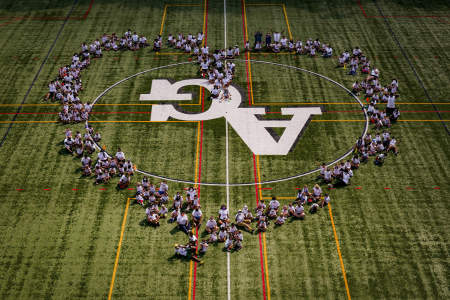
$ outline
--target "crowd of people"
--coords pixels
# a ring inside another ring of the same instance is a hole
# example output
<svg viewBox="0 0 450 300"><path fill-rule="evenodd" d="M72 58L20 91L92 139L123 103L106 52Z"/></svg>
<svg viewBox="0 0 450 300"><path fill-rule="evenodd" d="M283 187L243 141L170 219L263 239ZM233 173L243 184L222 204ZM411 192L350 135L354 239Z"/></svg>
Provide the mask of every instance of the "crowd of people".
<svg viewBox="0 0 450 300"><path fill-rule="evenodd" d="M306 185L298 192L295 201L282 206L275 196L266 204L263 198L258 203L253 212L246 204L233 216L225 204L221 205L217 215L212 215L205 220L197 193L197 189L191 186L185 189L185 193L177 192L170 199L168 182L162 181L155 187L145 175L141 182L137 183L135 199L136 203L145 208L146 221L149 226L160 226L161 219L167 219L167 223L175 223L177 228L187 235L187 244L175 244L175 255L185 257L189 256L195 260L199 259L197 254L204 255L210 244L223 243L224 251L238 251L243 247L244 231L250 233L266 231L271 222L276 226L281 226L290 218L304 220L307 212L313 214L330 203L330 196L322 191L321 187L317 183L310 191ZM198 238L199 228L204 224L204 232L202 236L209 236L199 242Z"/></svg>
<svg viewBox="0 0 450 300"><path fill-rule="evenodd" d="M250 42L246 40L245 47L245 51L250 51L259 52L263 50L270 52L277 53L284 51L287 51L293 53L307 55L313 57L320 55L325 58L333 57L333 48L329 44L321 43L319 39L308 38L304 44L302 40L297 40L289 39L280 32L271 30L273 32L267 32L263 40L263 34L259 31L256 32L254 36L254 42L253 47L250 46Z"/></svg>
<svg viewBox="0 0 450 300"><path fill-rule="evenodd" d="M62 109L58 115L61 122L65 124L73 123L77 123L88 120L90 112L92 111L92 105L88 102L83 104L79 97L82 88L81 71L89 67L92 58L101 58L103 55L103 51L123 51L127 50L134 51L148 46L147 39L128 29L120 39L114 32L110 35L105 34L99 39L94 40L91 44L81 43L81 51L73 54L71 63L60 68L58 76L48 84L49 92L45 95L44 100L56 101L62 104Z"/></svg>
<svg viewBox="0 0 450 300"><path fill-rule="evenodd" d="M223 243L225 251L238 251L243 247L244 233L265 232L272 221L275 226L282 226L289 219L304 219L308 211L311 215L330 203L330 197L317 183L311 190L305 185L298 193L295 201L282 205L274 196L267 205L262 198L252 212L245 204L233 217L225 204L221 206L217 215L204 219L197 191L194 187L187 188L185 193L176 192L170 200L168 183L162 180L156 187L145 177L137 184L135 198L137 203L145 208L146 222L152 226L160 226L161 219L167 219L169 223L176 223L177 228L188 235L187 244L175 244L175 255L189 258L201 262L197 254L204 255L210 243ZM382 165L387 154L392 151L395 155L399 152L396 139L388 130L401 114L395 104L399 89L397 80L393 79L390 84L382 86L379 77L379 70L370 66L370 62L357 46L351 52L345 51L338 57L338 67L350 67L349 75L356 75L360 69L361 74L367 74L366 78L355 82L352 87L352 92L357 95L363 95L369 102L367 110L371 122L376 130L384 129L382 133L369 133L355 143L353 158L336 164L329 168L325 163L320 166L319 178L329 186L348 185L354 171L371 156L375 156L374 164ZM89 66L91 58L102 58L103 51L136 50L149 46L145 37L128 30L120 38L114 33L110 35L105 34L90 44L82 43L80 52L73 55L71 64L60 68L57 78L49 83L49 92L44 99L61 102L62 109L58 116L63 123L76 123L87 120L93 106L88 102L83 104L79 98L79 94L82 90L81 71ZM81 159L82 175L93 176L96 184L107 183L115 176L119 177L118 188L123 189L128 187L136 168L119 147L113 158L97 146L101 139L100 133L94 131L88 124L84 135L77 131L74 135L68 127L65 131L64 148ZM228 89L236 70L232 59L240 56L239 46L211 51L203 42L205 36L201 31L196 34L168 34L167 47L180 50L193 55L199 65L199 76L206 78L214 87L211 92L211 99L222 101L231 99ZM279 32L266 33L264 43L262 32L256 32L253 49L247 40L244 51L259 51L263 49L276 53L282 51L313 56L320 55L326 58L333 56L333 50L330 45L309 38L306 42L289 40ZM162 38L159 34L153 41L153 51L159 52L163 46ZM209 237L198 242L198 230L204 222L204 234ZM90 156L98 150L95 165ZM378 103L386 103L386 109L378 109Z"/></svg>
<svg viewBox="0 0 450 300"><path fill-rule="evenodd" d="M123 152L119 147L114 157L109 156L104 149L100 149L97 155L97 159L94 165L91 156L96 150L96 143L100 142L101 136L99 132L94 132L93 128L88 124L84 136L78 131L73 135L72 131L69 127L65 131L64 148L71 154L76 156L81 159L81 163L82 175L88 177L93 175L95 179L95 184L108 183L113 176L120 177L117 185L119 189L123 189L127 187L131 181L131 176L134 176L135 167L131 161L126 159Z"/></svg>
<svg viewBox="0 0 450 300"><path fill-rule="evenodd" d="M240 50L238 45L224 49L218 49L211 51L207 45L203 44L204 33L200 32L196 35L192 35L190 32L187 36L180 33L176 36L168 34L167 45L170 48L179 49L186 53L192 54L196 62L199 66L199 75L203 78L207 78L210 84L213 84L210 100L227 101L231 100L231 96L228 88L233 79L235 71L235 63L231 60L240 56Z"/></svg>

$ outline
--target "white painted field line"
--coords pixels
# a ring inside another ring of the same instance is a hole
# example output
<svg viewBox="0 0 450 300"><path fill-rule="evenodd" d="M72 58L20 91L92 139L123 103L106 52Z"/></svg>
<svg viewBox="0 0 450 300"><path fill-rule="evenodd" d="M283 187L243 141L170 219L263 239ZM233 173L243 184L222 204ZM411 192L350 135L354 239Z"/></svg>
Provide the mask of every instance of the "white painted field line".
<svg viewBox="0 0 450 300"><path fill-rule="evenodd" d="M229 211L230 212L231 212L229 200L229 149L228 138L229 140L228 133L228 122L226 118L225 119L225 123L226 143L225 147L226 153L226 204ZM231 253L227 252L227 300L231 300L231 290L230 259L230 254ZM224 49L227 49L227 23L226 14L227 16L226 9L226 0L224 0Z"/></svg>

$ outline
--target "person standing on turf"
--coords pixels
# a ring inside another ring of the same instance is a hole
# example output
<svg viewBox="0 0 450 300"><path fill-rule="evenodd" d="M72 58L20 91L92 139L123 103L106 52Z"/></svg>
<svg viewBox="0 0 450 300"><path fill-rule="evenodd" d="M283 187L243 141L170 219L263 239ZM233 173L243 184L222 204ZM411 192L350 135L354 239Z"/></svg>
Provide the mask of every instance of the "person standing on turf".
<svg viewBox="0 0 450 300"><path fill-rule="evenodd" d="M262 42L262 33L259 31L258 30L255 34L255 47L257 43L261 44Z"/></svg>

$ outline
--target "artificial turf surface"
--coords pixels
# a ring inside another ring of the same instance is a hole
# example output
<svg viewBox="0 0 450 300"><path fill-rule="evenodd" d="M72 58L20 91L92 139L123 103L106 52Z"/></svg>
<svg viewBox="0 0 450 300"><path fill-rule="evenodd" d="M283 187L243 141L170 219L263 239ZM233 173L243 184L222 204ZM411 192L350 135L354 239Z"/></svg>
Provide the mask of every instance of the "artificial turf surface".
<svg viewBox="0 0 450 300"><path fill-rule="evenodd" d="M449 136L443 124L449 125L449 4L445 1L263 1L272 5L251 5L262 2L245 1L246 23L250 42L255 31L283 30L288 36L288 24L294 39L317 38L333 45L334 59L311 58L293 55L251 54L251 59L296 66L322 74L350 87L355 78L336 68L336 54L358 45L381 72L382 84L399 79L401 119L391 130L399 141L400 155L389 156L382 167L375 167L371 161L357 171L349 187L330 190L333 216L351 297L355 299L404 298L449 298ZM41 299L108 298L126 204L133 191L116 191L115 182L95 187L92 179L82 178L79 161L61 150L64 129L83 130L83 124L68 126L55 123L16 123L20 121L55 121L55 114L1 114L0 137L6 137L0 149L1 166L0 173L0 299ZM58 111L59 106L40 105L48 84L84 41L91 41L106 32L124 32L129 28L145 35L150 40L159 33L165 5L182 3L190 6L167 6L163 32L164 41L168 33L195 33L202 30L206 2L198 1L15 1L5 0L0 3L0 113L15 113L22 102L21 113L49 113ZM230 255L231 299L253 299L346 298L347 294L329 213L326 207L303 221L292 221L279 228L270 227L265 236L244 234L244 249ZM294 149L286 156L260 156L257 161L261 181L289 176L309 170L342 154L351 147L363 128L362 115L357 104L341 89L313 76L255 62L250 64L254 103L299 103L320 102L325 113L312 120L356 120L352 122L311 122ZM119 145L139 168L156 174L191 181L226 183L224 119L204 121L199 163L198 123L91 123L103 136L102 142L112 153ZM186 243L185 235L166 222L156 229L144 225L145 214L141 207L131 204L128 210L112 294L112 299L175 299L194 298L189 260L172 259L173 243ZM83 74L82 101L91 101L109 86L125 77L150 68L189 61L186 55L156 55L147 49L134 52L110 52L93 62ZM139 94L148 93L152 78L196 79L196 69L191 63L148 73L118 86L101 99L95 107L93 112L142 112L131 114L92 114L91 121L147 121L152 107L119 104L139 104ZM202 265L192 270L195 281L195 298L203 300L227 297L227 255L219 245L210 247ZM315 175L263 186L268 190L255 190L255 186L229 187L230 209L233 214L245 204L252 208L261 197L295 197L297 187L316 183ZM253 154L229 126L229 179L231 183L256 182ZM208 0L207 5L207 43L211 49L224 47L224 2ZM242 14L244 2L227 0L226 45L243 45L245 27ZM204 216L216 215L227 194L225 187L201 186L200 195ZM244 103L248 103L246 62L239 61L234 82L242 92ZM189 185L169 182L171 195ZM194 98L189 104L199 104L199 90L191 88ZM203 105L191 105L182 108L197 113ZM283 104L273 104L268 111L279 112ZM444 123L440 122L436 109L440 109ZM281 198L282 205L293 200ZM143 177L136 174L134 183Z"/></svg>

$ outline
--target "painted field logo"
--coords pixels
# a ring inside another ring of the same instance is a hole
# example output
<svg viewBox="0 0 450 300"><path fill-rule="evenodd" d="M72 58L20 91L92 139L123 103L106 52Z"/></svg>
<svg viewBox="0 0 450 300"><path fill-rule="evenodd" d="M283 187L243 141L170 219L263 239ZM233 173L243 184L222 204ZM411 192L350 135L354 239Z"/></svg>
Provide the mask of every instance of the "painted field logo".
<svg viewBox="0 0 450 300"><path fill-rule="evenodd" d="M311 115L322 115L321 107L289 107L281 108L281 115L292 115L291 120L260 120L257 116L266 114L266 109L263 107L251 107L253 108L240 107L242 101L242 97L239 91L232 84L228 89L231 97L229 101L220 101L214 100L207 111L195 114L179 112L172 104L162 104L152 105L151 121L166 121L170 118L187 121L205 121L224 117L250 149L256 155L287 155L298 138L303 129L310 120ZM178 90L185 86L201 86L211 92L214 86L206 80L202 79L191 79L179 81L172 84L168 80L162 79L152 80L151 90L150 94L140 94L140 101L187 101L192 100L192 94L178 94ZM271 128L285 128L283 134L277 139L267 130Z"/></svg>

